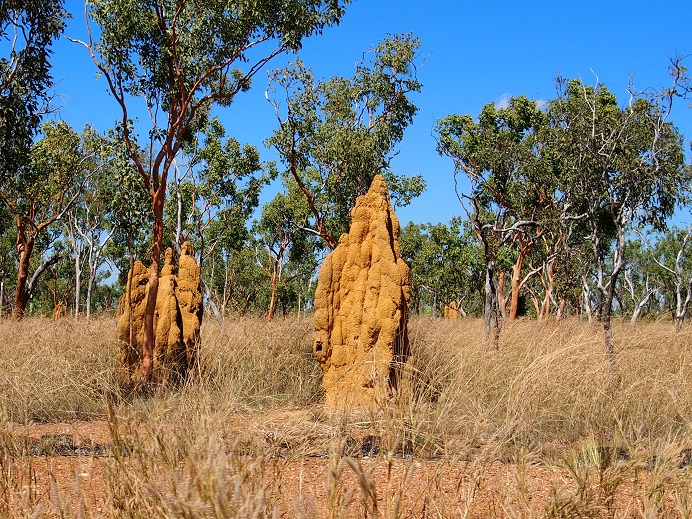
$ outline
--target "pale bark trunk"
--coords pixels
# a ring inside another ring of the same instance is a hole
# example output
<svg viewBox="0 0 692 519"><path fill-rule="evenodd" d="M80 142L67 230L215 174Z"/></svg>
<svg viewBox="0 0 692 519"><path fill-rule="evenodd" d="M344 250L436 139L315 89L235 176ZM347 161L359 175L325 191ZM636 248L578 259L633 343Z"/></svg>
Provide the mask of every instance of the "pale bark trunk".
<svg viewBox="0 0 692 519"><path fill-rule="evenodd" d="M74 250L75 254L75 298L74 305L75 303L74 314L75 320L78 319L79 313L80 300L81 286L81 271L82 269L80 260L80 256L75 246Z"/></svg>
<svg viewBox="0 0 692 519"><path fill-rule="evenodd" d="M492 263L486 266L486 272L484 316L484 333L487 342L491 343L494 348L499 350L499 327L497 307L497 294L493 279L494 271Z"/></svg>

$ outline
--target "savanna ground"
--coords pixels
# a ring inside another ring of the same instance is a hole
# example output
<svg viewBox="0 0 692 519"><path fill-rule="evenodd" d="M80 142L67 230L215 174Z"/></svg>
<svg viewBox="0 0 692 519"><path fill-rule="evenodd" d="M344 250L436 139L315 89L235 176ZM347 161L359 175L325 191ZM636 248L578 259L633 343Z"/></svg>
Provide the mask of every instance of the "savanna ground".
<svg viewBox="0 0 692 519"><path fill-rule="evenodd" d="M0 517L303 517L692 517L692 328L676 331L670 322L643 322L634 330L624 323L616 326L617 362L612 370L604 351L600 326L577 321L543 324L525 320L503 330L499 352L483 346L481 321L448 322L417 318L410 323L413 357L409 372L413 397L367 413L327 414L321 405L320 371L311 354L312 320L229 319L223 330L213 321L204 322L200 371L194 384L145 396L125 396L112 382L115 353L115 320L105 317L90 321L34 319L0 322Z"/></svg>

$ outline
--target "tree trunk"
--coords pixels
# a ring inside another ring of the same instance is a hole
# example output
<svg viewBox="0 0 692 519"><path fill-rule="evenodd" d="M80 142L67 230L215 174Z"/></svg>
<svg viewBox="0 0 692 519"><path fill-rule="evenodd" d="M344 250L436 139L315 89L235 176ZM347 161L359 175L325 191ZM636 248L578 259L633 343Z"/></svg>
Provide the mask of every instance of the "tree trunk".
<svg viewBox="0 0 692 519"><path fill-rule="evenodd" d="M17 241L17 249L19 253L19 263L13 313L13 319L18 320L23 318L28 301L29 295L26 288L29 275L30 261L34 246L34 239L25 237L23 230L20 229Z"/></svg>
<svg viewBox="0 0 692 519"><path fill-rule="evenodd" d="M92 269L89 274L87 290L86 299L86 320L89 321L90 319L90 312L93 284L95 277L96 271Z"/></svg>
<svg viewBox="0 0 692 519"><path fill-rule="evenodd" d="M212 295L211 290L207 284L204 279L201 279L201 286L208 304L211 309L214 316L223 331L224 322L225 310L225 302L220 309L213 299ZM224 285L224 292L226 288Z"/></svg>
<svg viewBox="0 0 692 519"><path fill-rule="evenodd" d="M489 262L486 267L485 299L484 312L484 332L486 341L490 342L495 349L499 349L499 329L497 305L497 294L494 282L494 273L493 262Z"/></svg>
<svg viewBox="0 0 692 519"><path fill-rule="evenodd" d="M153 230L153 239L148 286L147 303L145 308L144 325L144 341L142 355L142 383L146 384L151 381L153 369L153 356L155 345L155 339L154 320L159 282L160 262L163 237L163 211L165 195L165 189L162 185L154 196L152 205L155 218Z"/></svg>
<svg viewBox="0 0 692 519"><path fill-rule="evenodd" d="M635 327L638 319L645 306L648 304L654 292L649 290L646 295L636 306L631 319L630 324L631 327Z"/></svg>
<svg viewBox="0 0 692 519"><path fill-rule="evenodd" d="M509 321L512 322L516 319L518 310L519 298L519 293L521 286L521 274L524 258L526 254L525 249L522 247L519 252L517 259L512 268L511 289L511 297L510 304Z"/></svg>
<svg viewBox="0 0 692 519"><path fill-rule="evenodd" d="M613 336L611 321L611 312L607 309L605 313L601 318L603 324L605 345L610 367L612 369L615 365L614 341Z"/></svg>
<svg viewBox="0 0 692 519"><path fill-rule="evenodd" d="M566 306L567 300L565 296L562 296L559 301L559 303L556 314L556 322L559 322L563 319Z"/></svg>
<svg viewBox="0 0 692 519"><path fill-rule="evenodd" d="M506 319L506 306L507 298L504 294L504 289L506 273L503 269L498 276L498 282L496 294L497 300L497 306L499 315L502 319Z"/></svg>
<svg viewBox="0 0 692 519"><path fill-rule="evenodd" d="M276 279L277 275L276 268L275 266L271 276L271 295L268 313L267 316L267 320L270 321L272 320L275 312L277 284Z"/></svg>
<svg viewBox="0 0 692 519"><path fill-rule="evenodd" d="M74 314L75 320L78 319L79 313L80 300L81 284L81 274L82 268L80 260L80 255L78 250L76 246L73 248L75 256L75 303Z"/></svg>

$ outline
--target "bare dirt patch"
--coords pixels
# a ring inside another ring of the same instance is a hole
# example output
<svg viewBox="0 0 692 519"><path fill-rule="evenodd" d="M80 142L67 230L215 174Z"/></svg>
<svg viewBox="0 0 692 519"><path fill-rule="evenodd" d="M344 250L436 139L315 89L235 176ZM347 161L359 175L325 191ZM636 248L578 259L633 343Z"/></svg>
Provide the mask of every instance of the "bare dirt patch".
<svg viewBox="0 0 692 519"><path fill-rule="evenodd" d="M379 452L375 455L363 455L369 436L348 435L329 452L306 454L305 449L269 449L266 454L255 455L245 452L228 452L234 464L243 464L243 478L258 478L251 484L263 516L286 517L549 517L643 517L651 507L651 489L657 476L655 466L632 470L633 464L614 464L603 471L583 467L582 480L572 467L539 463L530 457L510 463L465 459L453 456L426 458ZM136 452L114 457L110 426L105 420L69 423L14 425L11 431L18 445L29 448L13 460L14 487L4 501L26 511L27 502L35 503L30 508L41 516L55 514L71 517L85 513L92 517L130 516L121 509L127 497L117 495L118 486L111 478L133 478L126 486L130 488L141 484L153 494L159 493L162 500L179 500L181 496L166 495L170 488L156 477L143 481ZM245 422L250 432L269 444L275 441L281 427L289 429L305 419L306 411L274 413ZM175 470L180 470L180 489L189 483L190 473L198 470L192 461L182 459ZM688 475L684 467L675 473L680 482ZM243 420L235 416L231 431ZM674 495L665 498L675 508ZM239 508L234 516L243 517L243 509ZM668 483L672 485L672 472L667 472ZM230 476L228 486L238 483ZM218 515L200 514L205 518Z"/></svg>

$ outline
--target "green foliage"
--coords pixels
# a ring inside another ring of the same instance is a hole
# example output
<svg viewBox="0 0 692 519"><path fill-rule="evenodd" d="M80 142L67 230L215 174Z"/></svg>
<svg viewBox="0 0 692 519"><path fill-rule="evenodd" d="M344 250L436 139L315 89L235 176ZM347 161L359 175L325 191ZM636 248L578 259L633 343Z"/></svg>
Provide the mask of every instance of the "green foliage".
<svg viewBox="0 0 692 519"><path fill-rule="evenodd" d="M685 202L690 183L690 171L684 165L684 155L681 135L656 100L635 96L625 108L618 107L616 96L603 85L587 86L578 80L562 81L563 88L558 98L549 103L552 133L549 139L555 164L561 175L561 190L569 195L572 215L585 214L588 221L603 237L612 236L615 230L634 222L662 229L678 203Z"/></svg>
<svg viewBox="0 0 692 519"><path fill-rule="evenodd" d="M151 202L145 190L143 181L131 160L121 136L116 133L109 136L115 144L111 165L115 187L111 192L112 196L110 203L112 209L109 218L114 233L112 239L106 244L105 253L118 271L118 281L120 286L125 286L131 265L136 260L147 261L147 254L151 247L151 238L149 230L152 224Z"/></svg>
<svg viewBox="0 0 692 519"><path fill-rule="evenodd" d="M543 148L541 144L547 121L546 114L538 107L536 102L521 96L510 99L508 107L499 109L493 102L484 106L476 121L469 115L451 115L439 121L436 130L439 136L438 151L452 158L455 164L455 171L463 173L469 177L473 192L464 195L471 201L472 211L480 226L488 223L498 229L512 226L515 222L523 220L535 220L553 197L555 185L550 176L551 170L545 166Z"/></svg>
<svg viewBox="0 0 692 519"><path fill-rule="evenodd" d="M227 136L222 125L214 117L184 148L183 162L176 173L176 184L173 189L176 199L168 202L166 210L167 232L165 237L171 241L171 246L176 250L185 239L191 241L203 260L216 246L238 249L248 237L246 223L259 204L259 192L275 175L273 164L262 164L257 148L247 144L243 146L235 139ZM180 227L178 231L177 222L180 217Z"/></svg>
<svg viewBox="0 0 692 519"><path fill-rule="evenodd" d="M235 94L248 89L253 74L273 56L284 50L295 51L301 47L303 38L322 31L325 27L340 22L347 0L284 0L277 2L273 0L225 2L153 0L145 2L134 0L89 0L90 16L101 28L101 41L93 47L101 57L103 66L113 73L118 88L133 96L143 96L149 105L177 116L184 108L180 102L191 102L192 115L199 109L215 102L230 104ZM250 49L263 42L275 43L277 47L245 71L238 66L251 60Z"/></svg>
<svg viewBox="0 0 692 519"><path fill-rule="evenodd" d="M367 192L375 174L385 174L394 201L404 206L423 191L425 183L420 175L409 178L395 175L388 165L407 126L412 122L417 109L410 99L411 94L420 93L421 85L416 76L418 40L409 34L384 40L358 64L352 78L334 77L328 80L316 81L311 71L299 60L291 67L276 71L272 77L273 104L279 120L279 127L267 143L278 151L284 165L306 199L310 210L311 228L333 248L340 235L348 230L349 214L355 203L356 197ZM277 98L286 96L285 107Z"/></svg>
<svg viewBox="0 0 692 519"><path fill-rule="evenodd" d="M0 176L11 176L28 163L31 147L39 129L42 117L47 112L50 101L49 89L52 85L50 70L51 45L64 30L64 18L68 15L63 8L63 0L4 0L0 5L0 40L8 42L2 47L9 50L8 55L0 57Z"/></svg>
<svg viewBox="0 0 692 519"><path fill-rule="evenodd" d="M401 256L411 269L412 298L411 305L418 313L424 312L426 308L435 308L435 313L451 302L458 304L467 312L477 312L483 306L480 302L484 279L484 263L482 257L482 251L469 227L460 218L455 218L448 224L418 224L410 223L402 228L400 236Z"/></svg>
<svg viewBox="0 0 692 519"><path fill-rule="evenodd" d="M312 299L312 294L308 294L312 279L318 265L318 253L323 249L323 245L315 234L305 230L308 223L309 210L306 199L302 196L294 180L286 175L284 182L284 192L280 192L269 202L263 206L260 219L253 224L253 231L258 242L266 252L264 265L267 276L266 283L275 293L276 304L281 304L284 310L304 307L306 299ZM273 315L274 306L270 304L269 315Z"/></svg>
<svg viewBox="0 0 692 519"><path fill-rule="evenodd" d="M249 88L252 77L273 57L282 52L300 48L303 38L319 32L325 27L339 22L348 0L284 0L278 4L274 1L209 2L197 0L159 0L144 2L133 0L92 0L88 3L90 16L100 28L100 42L86 44L98 68L106 75L111 92L122 108L121 130L151 196L163 204L168 172L178 152L205 123L213 104L230 105L236 94ZM147 164L135 146L127 108L130 97L143 97L152 115L151 141L158 143L159 149L150 151L151 162ZM262 43L269 47L273 42L276 46L261 57L249 52Z"/></svg>
<svg viewBox="0 0 692 519"><path fill-rule="evenodd" d="M579 307L581 287L587 290L586 304L592 304L587 291L596 288L598 313L604 320L607 348L612 352L609 318L615 297L623 309L625 302L616 291L618 279L633 248L626 248L626 236L634 225L650 225L661 231L678 204L687 202L690 185L690 171L684 164L681 135L668 118L669 105L654 96L633 95L628 106L620 107L615 96L602 83L590 88L578 80L560 81L561 90L544 110L524 97L512 98L506 108L499 108L492 103L485 106L476 120L469 115L451 115L438 122L438 151L454 160L456 174L463 173L471 182L471 191L460 193L478 238L483 243L487 274L486 295L486 317L494 308L493 292L496 275L513 267L512 293L523 288L530 292L536 306L544 315L551 304L562 312L567 302ZM650 279L640 272L640 285ZM629 269L627 276L635 276L635 270Z"/></svg>

